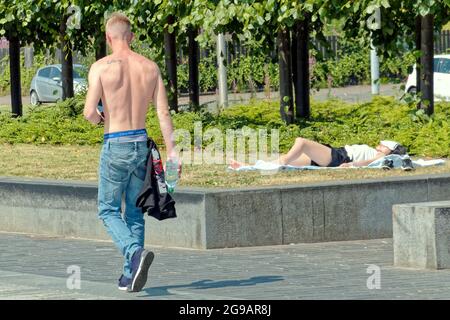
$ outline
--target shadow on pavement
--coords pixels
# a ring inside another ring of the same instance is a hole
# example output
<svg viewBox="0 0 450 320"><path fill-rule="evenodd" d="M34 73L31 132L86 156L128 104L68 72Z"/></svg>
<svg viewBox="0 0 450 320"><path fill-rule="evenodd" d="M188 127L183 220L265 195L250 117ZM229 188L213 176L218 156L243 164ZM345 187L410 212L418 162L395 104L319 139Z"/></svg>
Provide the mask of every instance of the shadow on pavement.
<svg viewBox="0 0 450 320"><path fill-rule="evenodd" d="M142 291L148 295L139 297L151 297L169 295L174 295L168 291L171 289L194 289L199 290L232 287L253 286L259 284L280 281L284 280L284 277L278 276L258 276L247 279L235 280L222 280L216 281L207 279L194 282L190 283L192 284L166 286L147 288Z"/></svg>

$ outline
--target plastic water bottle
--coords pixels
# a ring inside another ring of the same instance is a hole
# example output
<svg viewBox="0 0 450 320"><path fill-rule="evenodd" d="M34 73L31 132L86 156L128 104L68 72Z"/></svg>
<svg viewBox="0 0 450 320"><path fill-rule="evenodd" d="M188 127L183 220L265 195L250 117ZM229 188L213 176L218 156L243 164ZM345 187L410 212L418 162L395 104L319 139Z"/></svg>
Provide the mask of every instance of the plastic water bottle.
<svg viewBox="0 0 450 320"><path fill-rule="evenodd" d="M178 174L179 162L177 158L168 158L166 162L166 166L165 179L167 187L167 191L170 193L173 193L179 177Z"/></svg>
<svg viewBox="0 0 450 320"><path fill-rule="evenodd" d="M99 114L103 121L104 119L104 108L102 102L102 101L100 98L98 105L97 104L97 109Z"/></svg>
<svg viewBox="0 0 450 320"><path fill-rule="evenodd" d="M104 109L101 98L98 103L97 108L100 113L103 113L104 111Z"/></svg>

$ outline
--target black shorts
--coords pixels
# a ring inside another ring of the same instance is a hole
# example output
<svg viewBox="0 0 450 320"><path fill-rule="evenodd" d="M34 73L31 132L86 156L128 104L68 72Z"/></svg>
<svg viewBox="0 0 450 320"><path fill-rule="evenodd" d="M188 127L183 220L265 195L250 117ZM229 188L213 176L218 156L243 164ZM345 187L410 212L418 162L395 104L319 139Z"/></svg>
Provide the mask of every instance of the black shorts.
<svg viewBox="0 0 450 320"><path fill-rule="evenodd" d="M345 147L336 148L332 147L329 145L323 144L326 146L330 148L331 150L331 157L332 159L330 163L325 167L337 167L344 163L352 162L350 158L349 158L346 150ZM311 159L311 165L314 166L321 166L312 160Z"/></svg>

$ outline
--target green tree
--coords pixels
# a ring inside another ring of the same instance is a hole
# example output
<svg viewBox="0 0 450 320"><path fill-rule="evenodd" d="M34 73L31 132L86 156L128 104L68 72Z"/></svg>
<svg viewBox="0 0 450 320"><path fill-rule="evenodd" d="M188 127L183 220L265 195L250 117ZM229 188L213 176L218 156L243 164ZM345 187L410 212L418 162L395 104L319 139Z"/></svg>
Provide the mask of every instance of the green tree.
<svg viewBox="0 0 450 320"><path fill-rule="evenodd" d="M63 0L55 3L54 7L55 17L58 17L60 22L59 31L59 42L62 54L61 58L62 72L63 100L74 96L73 79L73 52L77 51L85 55L88 50L94 47L95 55L97 59L101 58L106 55L106 42L104 32L104 19L109 10L113 10L114 1L109 0L105 1L71 0Z"/></svg>
<svg viewBox="0 0 450 320"><path fill-rule="evenodd" d="M5 36L9 42L10 68L11 103L13 116L22 116L21 82L20 75L20 47L29 44L33 43L37 51L44 47L51 41L51 35L45 32L48 26L43 17L51 15L51 0L40 0L36 1L30 0L0 0L0 36Z"/></svg>
<svg viewBox="0 0 450 320"><path fill-rule="evenodd" d="M312 33L322 42L325 38L323 34L325 20L333 18L329 14L337 11L327 10L328 6L339 7L339 1L315 0L298 1L282 0L263 0L255 1L219 0L215 6L200 6L199 14L203 21L203 37L211 37L219 32L228 32L240 39L258 43L264 51L268 52L273 49L273 45L276 38L279 51L280 93L280 112L283 119L288 123L292 123L295 117L309 117L310 112L309 55L308 48L312 47L311 38ZM292 88L294 78L295 100ZM294 112L294 101L297 107Z"/></svg>
<svg viewBox="0 0 450 320"><path fill-rule="evenodd" d="M107 55L107 49L105 31L105 25L108 15L121 8L123 2L121 2L114 0L93 1L89 0L79 0L76 2L80 9L81 19L80 28L75 31L79 34L79 38L83 39L76 48L80 51L84 53L93 48L96 60L99 60Z"/></svg>
<svg viewBox="0 0 450 320"><path fill-rule="evenodd" d="M188 38L189 54L189 83L190 101L192 105L198 106L199 102L198 65L199 46L196 39L200 22L192 11L194 7L202 4L201 1L188 0L188 1L157 0L153 1L136 1L127 10L137 28L143 31L140 35L140 41L146 41L149 45L158 46L164 46L165 50L165 66L168 83L168 87L169 105L172 110L178 111L178 107L177 94L178 90L177 79L177 36Z"/></svg>
<svg viewBox="0 0 450 320"><path fill-rule="evenodd" d="M85 56L90 49L94 48L96 58L98 59L106 55L106 43L104 31L105 18L108 12L112 12L118 4L118 1L112 0L99 1L79 0L63 0L59 1L49 1L51 4L51 14L41 17L41 20L46 22L43 32L49 35L48 43L61 49L62 80L63 96L63 100L74 96L73 79L73 52L77 51Z"/></svg>
<svg viewBox="0 0 450 320"><path fill-rule="evenodd" d="M333 15L342 18L344 22L343 30L346 37L357 37L361 39L372 39L373 43L379 54L387 57L397 55L406 47L414 51L417 57L417 87L421 100L419 107L426 109L428 114L433 114L433 31L438 31L449 21L450 13L450 0L420 0L416 1L400 0L358 0L343 2L340 7L332 7L335 11ZM378 7L381 12L381 20L379 25L372 17Z"/></svg>

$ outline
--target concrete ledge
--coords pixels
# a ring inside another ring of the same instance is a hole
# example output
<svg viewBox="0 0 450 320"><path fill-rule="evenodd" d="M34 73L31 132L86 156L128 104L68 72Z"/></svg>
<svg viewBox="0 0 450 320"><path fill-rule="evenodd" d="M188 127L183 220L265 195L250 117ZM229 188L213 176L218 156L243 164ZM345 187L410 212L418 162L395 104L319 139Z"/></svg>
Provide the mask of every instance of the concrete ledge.
<svg viewBox="0 0 450 320"><path fill-rule="evenodd" d="M385 238L392 237L392 208L393 204L427 201L450 200L450 174L445 175L417 176L374 180L334 182L287 186L233 189L180 188L176 194L178 218L160 222L151 217L147 217L146 244L201 249L246 246L274 245L294 243ZM11 178L0 178L0 231L31 233L95 239L110 239L97 215L97 185L92 183L51 181Z"/></svg>
<svg viewBox="0 0 450 320"><path fill-rule="evenodd" d="M393 236L394 258L394 266L422 269L439 269L450 268L450 201L434 202L416 203L397 205L393 205Z"/></svg>

